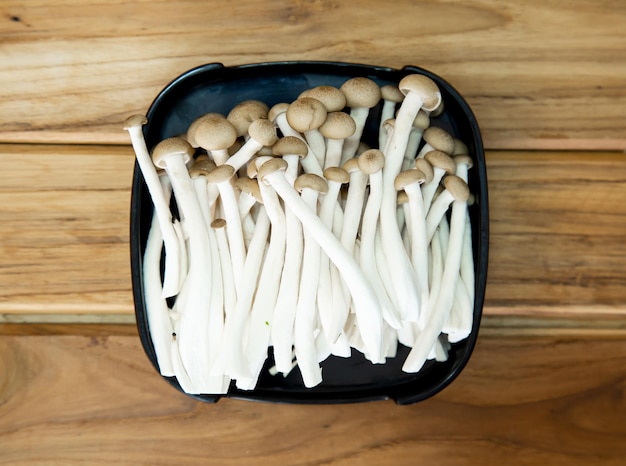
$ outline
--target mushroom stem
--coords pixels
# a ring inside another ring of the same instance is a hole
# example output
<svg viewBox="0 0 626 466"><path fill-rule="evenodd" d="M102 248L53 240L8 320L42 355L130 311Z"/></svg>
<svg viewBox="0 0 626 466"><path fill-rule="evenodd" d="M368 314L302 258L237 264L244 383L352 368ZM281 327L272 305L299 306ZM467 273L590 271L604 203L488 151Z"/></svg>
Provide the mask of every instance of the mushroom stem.
<svg viewBox="0 0 626 466"><path fill-rule="evenodd" d="M344 163L343 168L349 173L350 177L347 196L344 211L343 223L342 224L340 241L344 248L351 254L353 253L354 245L355 244L364 204L367 185L368 180L368 176L359 169L358 164L358 158L352 158Z"/></svg>
<svg viewBox="0 0 626 466"><path fill-rule="evenodd" d="M264 164L259 171L259 175L272 185L278 194L299 218L303 226L319 244L340 271L351 293L355 306L355 310L358 320L372 324L364 328L363 341L374 361L381 361L382 333L382 316L381 309L376 296L356 261L342 246L340 242L328 228L324 225L316 214L302 199L285 178L283 172L287 163L279 159L274 159Z"/></svg>

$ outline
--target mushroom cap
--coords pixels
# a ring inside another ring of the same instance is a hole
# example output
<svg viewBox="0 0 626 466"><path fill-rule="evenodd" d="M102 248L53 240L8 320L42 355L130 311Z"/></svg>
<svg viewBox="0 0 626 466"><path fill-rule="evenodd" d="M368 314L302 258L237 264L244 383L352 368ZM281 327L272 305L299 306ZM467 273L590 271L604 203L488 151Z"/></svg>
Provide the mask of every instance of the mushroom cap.
<svg viewBox="0 0 626 466"><path fill-rule="evenodd" d="M287 109L286 114L287 121L292 128L299 132L304 133L318 128L325 122L328 113L323 103L316 99L309 97L302 97L291 103Z"/></svg>
<svg viewBox="0 0 626 466"><path fill-rule="evenodd" d="M429 152L425 154L424 158L434 167L442 169L449 175L453 175L456 170L456 165L453 159L449 155L445 153L440 151L435 150Z"/></svg>
<svg viewBox="0 0 626 466"><path fill-rule="evenodd" d="M469 152L467 145L461 140L457 138L453 138L454 144L454 148L451 154L452 155L454 156L463 154L467 155Z"/></svg>
<svg viewBox="0 0 626 466"><path fill-rule="evenodd" d="M311 97L316 99L323 103L328 112L334 112L342 110L346 105L346 96L341 90L333 86L325 85L321 85L310 89L308 89L301 93L299 97Z"/></svg>
<svg viewBox="0 0 626 466"><path fill-rule="evenodd" d="M429 128L430 124L430 118L428 114L424 111L420 109L420 110L417 114L413 122L413 127L420 130L425 130Z"/></svg>
<svg viewBox="0 0 626 466"><path fill-rule="evenodd" d="M273 155L277 156L292 155L297 155L301 158L304 158L308 152L308 148L305 142L298 138L293 136L287 136L278 139L272 147L272 151Z"/></svg>
<svg viewBox="0 0 626 466"><path fill-rule="evenodd" d="M468 202L469 197L470 193L469 188L466 182L461 178L455 175L448 175L443 180L443 184L446 190L450 192L456 201Z"/></svg>
<svg viewBox="0 0 626 466"><path fill-rule="evenodd" d="M383 129L388 132L394 128L395 126L395 118L389 118L383 122Z"/></svg>
<svg viewBox="0 0 626 466"><path fill-rule="evenodd" d="M431 111L430 112L430 116L434 118L440 116L443 112L445 109L445 107L443 99L442 99L437 107Z"/></svg>
<svg viewBox="0 0 626 466"><path fill-rule="evenodd" d="M238 136L243 136L247 134L248 128L253 121L262 118L267 118L269 109L267 105L263 102L258 100L246 100L238 104L228 113L227 118L236 128Z"/></svg>
<svg viewBox="0 0 626 466"><path fill-rule="evenodd" d="M275 122L276 118L281 114L287 111L288 106L289 108L289 103L283 102L274 105L269 109L267 117L270 121Z"/></svg>
<svg viewBox="0 0 626 466"><path fill-rule="evenodd" d="M397 204L404 204L409 202L409 198L407 193L403 190L399 190L397 194Z"/></svg>
<svg viewBox="0 0 626 466"><path fill-rule="evenodd" d="M343 184L349 182L350 178L349 174L345 169L338 167L329 167L324 170L323 175L326 180L335 182Z"/></svg>
<svg viewBox="0 0 626 466"><path fill-rule="evenodd" d="M248 177L252 178L256 178L257 174L257 167L256 163L258 156L254 155L256 156L251 157L248 162L246 166L246 173Z"/></svg>
<svg viewBox="0 0 626 466"><path fill-rule="evenodd" d="M221 229L226 227L227 225L227 223L225 219L221 218L217 218L213 220L210 225L212 229Z"/></svg>
<svg viewBox="0 0 626 466"><path fill-rule="evenodd" d="M381 87L381 96L383 100L399 103L403 101L404 95L400 90L397 85L388 84Z"/></svg>
<svg viewBox="0 0 626 466"><path fill-rule="evenodd" d="M185 137L190 144L195 148L200 147L195 138L196 129L204 120L214 118L225 118L225 116L221 114L217 113L209 113L201 115L194 120L192 122L189 126L185 135Z"/></svg>
<svg viewBox="0 0 626 466"><path fill-rule="evenodd" d="M278 140L276 128L267 118L260 118L251 122L248 128L248 133L251 138L257 141L264 146L271 146Z"/></svg>
<svg viewBox="0 0 626 466"><path fill-rule="evenodd" d="M379 85L371 79L363 77L356 77L349 79L341 85L340 89L344 94L346 98L346 103L349 108L371 108L377 105L381 98L381 90Z"/></svg>
<svg viewBox="0 0 626 466"><path fill-rule="evenodd" d="M167 159L171 156L182 156L185 164L191 160L194 153L193 147L184 139L177 137L170 137L159 142L154 148L152 154L152 158L153 162L156 167L166 169L167 167Z"/></svg>
<svg viewBox="0 0 626 466"><path fill-rule="evenodd" d="M271 158L271 159L262 164L257 170L257 178L261 180L261 181L265 181L265 178L271 174L277 171L285 171L287 167L288 163L281 158Z"/></svg>
<svg viewBox="0 0 626 466"><path fill-rule="evenodd" d="M359 169L368 175L376 173L380 171L384 167L385 161L385 157L382 151L375 149L371 149L364 152L359 156L357 160Z"/></svg>
<svg viewBox="0 0 626 466"><path fill-rule="evenodd" d="M353 157L345 161L342 167L345 171L349 173L349 174L358 170L360 170L357 157Z"/></svg>
<svg viewBox="0 0 626 466"><path fill-rule="evenodd" d="M400 81L398 86L402 93L406 95L410 92L418 94L421 98L423 102L422 108L427 111L432 111L439 105L442 98L441 93L436 83L427 76L419 74L411 74L406 76Z"/></svg>
<svg viewBox="0 0 626 466"><path fill-rule="evenodd" d="M233 145L237 138L237 131L233 124L222 115L216 114L209 114L201 117L192 123L187 132L188 140L192 146L196 145L208 151L227 149Z"/></svg>
<svg viewBox="0 0 626 466"><path fill-rule="evenodd" d="M426 178L426 183L429 183L434 177L434 171L432 166L426 159L422 158L415 159L415 168L421 170L424 174Z"/></svg>
<svg viewBox="0 0 626 466"><path fill-rule="evenodd" d="M460 164L466 164L468 169L471 169L473 166L473 160L469 155L465 154L463 154L459 155L453 156L453 161L454 159L455 164L459 165Z"/></svg>
<svg viewBox="0 0 626 466"><path fill-rule="evenodd" d="M444 152L447 154L452 154L455 146L454 139L448 132L441 128L435 126L431 126L424 131L423 135L423 139L436 150Z"/></svg>
<svg viewBox="0 0 626 466"><path fill-rule="evenodd" d="M328 185L325 179L319 176L314 174L307 173L301 175L297 177L294 183L294 187L297 191L301 192L305 189L311 189L320 193L327 193L328 189Z"/></svg>
<svg viewBox="0 0 626 466"><path fill-rule="evenodd" d="M208 174L207 179L210 183L220 183L228 180L235 174L235 170L232 166L227 164L222 165L218 166Z"/></svg>
<svg viewBox="0 0 626 466"><path fill-rule="evenodd" d="M248 177L239 177L234 181L234 186L241 191L251 195L258 201L256 202L262 203L262 198L259 186L257 181L252 178Z"/></svg>
<svg viewBox="0 0 626 466"><path fill-rule="evenodd" d="M123 127L124 131L134 127L140 127L146 124L148 121L146 116L141 114L136 114L129 117L124 121Z"/></svg>
<svg viewBox="0 0 626 466"><path fill-rule="evenodd" d="M356 124L353 118L347 113L340 111L329 112L323 124L318 128L321 134L328 139L339 140L345 139L353 135L356 130Z"/></svg>
<svg viewBox="0 0 626 466"><path fill-rule="evenodd" d="M426 176L421 170L414 168L408 169L401 172L397 175L394 181L394 186L397 191L403 190L407 186L415 184L423 184L426 180Z"/></svg>
<svg viewBox="0 0 626 466"><path fill-rule="evenodd" d="M206 156L201 158L197 158L189 169L189 173L191 178L196 178L200 176L208 177L208 174L216 168L216 164Z"/></svg>

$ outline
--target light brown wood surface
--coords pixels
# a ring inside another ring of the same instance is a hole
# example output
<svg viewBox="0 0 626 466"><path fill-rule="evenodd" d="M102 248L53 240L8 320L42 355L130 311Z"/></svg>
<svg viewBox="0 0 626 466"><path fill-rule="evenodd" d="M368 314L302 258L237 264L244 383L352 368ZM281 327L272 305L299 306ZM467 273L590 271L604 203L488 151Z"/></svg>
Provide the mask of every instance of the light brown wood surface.
<svg viewBox="0 0 626 466"><path fill-rule="evenodd" d="M338 465L389 464L488 465L516 464L585 465L619 465L626 455L626 407L623 396L626 385L623 368L626 364L626 338L482 337L465 371L447 388L429 400L411 406L398 406L389 401L342 405L311 406L270 404L224 399L215 404L203 404L176 391L158 376L146 360L136 336L106 337L48 336L0 337L0 368L5 377L0 385L0 465L87 464L169 465L173 464Z"/></svg>
<svg viewBox="0 0 626 466"><path fill-rule="evenodd" d="M443 76L465 96L477 115L488 148L625 149L626 93L626 3L619 1L538 1L517 2L506 0L438 1L313 1L285 0L266 2L256 0L226 1L134 1L50 1L3 1L0 10L0 142L69 142L126 143L125 135L119 131L119 122L132 113L145 112L155 95L172 79L192 67L212 62L234 65L267 61L300 60L347 61L395 67L418 65Z"/></svg>

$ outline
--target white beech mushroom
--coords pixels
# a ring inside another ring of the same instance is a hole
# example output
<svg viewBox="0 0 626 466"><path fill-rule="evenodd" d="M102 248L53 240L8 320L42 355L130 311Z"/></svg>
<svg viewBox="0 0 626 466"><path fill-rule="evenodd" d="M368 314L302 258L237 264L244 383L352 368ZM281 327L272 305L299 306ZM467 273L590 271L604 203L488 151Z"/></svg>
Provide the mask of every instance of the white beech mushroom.
<svg viewBox="0 0 626 466"><path fill-rule="evenodd" d="M428 305L429 297L428 272L428 244L425 219L426 217L420 185L426 181L426 175L418 169L410 169L402 172L395 178L395 186L396 190L404 190L408 196L408 206L411 229L410 247L411 257L411 262L415 271L418 288L421 298L421 304L420 313L425 312Z"/></svg>
<svg viewBox="0 0 626 466"><path fill-rule="evenodd" d="M225 230L227 226L226 220L222 218L217 218L211 222L210 227L214 230L218 249L219 261L221 267L224 309L224 317L230 314L235 307L237 298L235 284L235 280L227 238Z"/></svg>
<svg viewBox="0 0 626 466"><path fill-rule="evenodd" d="M258 203L262 203L259 186L256 180L255 180L246 176L244 177L238 177L234 183L234 187L239 190L238 207L239 216L241 219L242 229L244 240L244 244L246 248L248 247L254 232L255 224L251 211Z"/></svg>
<svg viewBox="0 0 626 466"><path fill-rule="evenodd" d="M187 135L193 134L193 139L198 146L206 150L216 164L221 166L230 158L228 150L235 142L237 138L237 131L233 124L223 116L218 114L213 114L213 116L205 116L195 125L192 133L192 128L188 129Z"/></svg>
<svg viewBox="0 0 626 466"><path fill-rule="evenodd" d="M428 152L424 157L430 164L433 168L433 178L422 186L422 195L423 195L425 211L428 213L435 194L440 185L442 178L446 175L453 175L456 171L456 165L451 157L442 151L434 150Z"/></svg>
<svg viewBox="0 0 626 466"><path fill-rule="evenodd" d="M200 148L200 146L196 140L195 137L196 128L205 120L210 120L216 118L225 118L225 116L219 113L210 113L204 114L198 117L190 124L184 137L191 146L195 149Z"/></svg>
<svg viewBox="0 0 626 466"><path fill-rule="evenodd" d="M333 86L325 85L321 85L305 90L297 98L306 97L310 97L318 100L323 103L329 113L340 111L346 107L346 98L344 93L339 89Z"/></svg>
<svg viewBox="0 0 626 466"><path fill-rule="evenodd" d="M286 232L285 213L276 192L262 181L258 183L266 212L270 220L271 229L269 239L269 244L265 256L249 318L248 329L248 340L246 348L246 356L252 376L252 384L244 385L243 381L238 381L238 388L253 388L267 356L267 350L270 341L271 329L274 319L274 312L285 258L286 240ZM257 165L262 162L258 159Z"/></svg>
<svg viewBox="0 0 626 466"><path fill-rule="evenodd" d="M298 216L305 230L309 231L339 270L349 289L354 303L355 312L361 328L364 343L373 362L381 362L382 342L382 313L376 296L356 261L345 249L331 231L323 223L315 213L300 197L297 192L284 177L286 162L280 159L274 159L265 163L259 170L259 176L271 184L287 206Z"/></svg>
<svg viewBox="0 0 626 466"><path fill-rule="evenodd" d="M446 131L440 127L432 126L424 131L422 138L425 143L416 158L423 158L427 152L435 150L443 152L449 155L452 154L455 145L453 137Z"/></svg>
<svg viewBox="0 0 626 466"><path fill-rule="evenodd" d="M286 136L277 140L272 147L272 152L274 156L282 157L287 163L287 168L285 172L285 177L293 184L299 173L299 168L300 160L307 156L308 150L306 143L297 137L291 136Z"/></svg>
<svg viewBox="0 0 626 466"><path fill-rule="evenodd" d="M342 147L351 135L355 134L356 124L353 118L345 112L338 111L336 112L329 112L325 121L319 128L319 132L323 135L326 140L326 150L324 160L324 169L331 167L340 167L342 158Z"/></svg>
<svg viewBox="0 0 626 466"><path fill-rule="evenodd" d="M448 175L442 180L445 188L433 202L426 216L426 234L429 242L451 204L455 199L465 197L467 201L469 194L468 184L459 177L455 175Z"/></svg>
<svg viewBox="0 0 626 466"><path fill-rule="evenodd" d="M458 177L450 176L446 189L455 192L456 196L452 204L450 223L450 232L445 260L441 287L434 306L431 310L427 323L417 336L416 340L403 365L402 370L410 373L419 371L422 367L432 350L448 318L454 299L454 293L459 276L462 246L467 213L467 202L469 195L469 190L464 182ZM450 183L459 185L461 188L458 193L451 187Z"/></svg>
<svg viewBox="0 0 626 466"><path fill-rule="evenodd" d="M238 137L247 137L250 124L257 119L266 119L268 114L269 108L264 102L257 100L246 100L235 105L228 114L227 118L234 126L236 128Z"/></svg>
<svg viewBox="0 0 626 466"><path fill-rule="evenodd" d="M278 128L283 137L294 137L304 142L307 148L307 153L301 160L301 166L305 173L312 173L322 177L322 167L318 159L302 134L301 134L290 126L287 120L286 111L289 106L289 103L279 103L271 107L268 113L268 119L274 123Z"/></svg>
<svg viewBox="0 0 626 466"><path fill-rule="evenodd" d="M208 371L209 348L206 336L211 288L210 284L212 279L210 243L202 211L196 196L186 163L190 161L194 150L185 139L173 137L162 141L155 146L152 155L153 162L157 167L165 169L171 182L178 207L185 221L185 228L189 238L189 273L180 292L186 291L183 306L178 308L180 315L179 329L177 336L181 359L186 370L196 387L204 392L210 392L213 387Z"/></svg>
<svg viewBox="0 0 626 466"><path fill-rule="evenodd" d="M320 321L328 343L333 344L338 338L343 326L340 310L344 305L343 288L339 274L331 272L336 267L331 263L328 256L322 252L319 261L319 282L317 294ZM324 195L319 210L319 218L328 229L332 231L332 225L335 210L338 206L338 197L341 186L349 181L349 175L343 168L331 166L324 170L324 177L327 183L327 191ZM334 281L333 276L337 277Z"/></svg>
<svg viewBox="0 0 626 466"><path fill-rule="evenodd" d="M404 99L404 95L395 84L389 84L381 87L381 97L383 101L379 126L379 149L383 150L385 146L387 138L387 131L384 127L384 122L389 119L393 119L395 116L397 104L401 103Z"/></svg>
<svg viewBox="0 0 626 466"><path fill-rule="evenodd" d="M344 214L340 240L345 249L351 254L353 253L364 204L367 184L368 180L368 176L361 171L358 164L358 158L350 158L341 167L348 172L350 176L344 210Z"/></svg>
<svg viewBox="0 0 626 466"><path fill-rule="evenodd" d="M416 115L410 134L404 158L403 169L409 168L417 157L417 150L421 142L424 131L428 129L430 124L430 120L427 113L422 110Z"/></svg>
<svg viewBox="0 0 626 466"><path fill-rule="evenodd" d="M249 138L241 147L238 151L231 156L225 163L233 167L237 171L243 166L259 151L266 146L272 146L277 140L276 128L268 119L256 119L249 124L248 131Z"/></svg>
<svg viewBox="0 0 626 466"><path fill-rule="evenodd" d="M377 83L370 79L365 77L354 77L344 82L340 87L346 98L346 104L350 109L350 116L354 119L356 127L354 133L344 142L341 163L355 156L371 108L375 107L381 99L381 92L380 87Z"/></svg>
<svg viewBox="0 0 626 466"><path fill-rule="evenodd" d="M292 102L288 107L286 111L286 119L290 127L303 134L308 144L317 158L320 166L324 166L324 159L326 148L324 138L318 129L325 121L328 113L323 103L316 99L308 97L302 97Z"/></svg>
<svg viewBox="0 0 626 466"><path fill-rule="evenodd" d="M371 149L361 154L357 159L360 170L369 176L370 184L370 191L362 218L360 252L360 266L375 291L382 308L382 315L386 322L394 328L400 328L400 315L388 296L380 276L381 274L377 267L375 257L375 240L383 189L382 184L382 170L385 160L384 155L380 150Z"/></svg>
<svg viewBox="0 0 626 466"><path fill-rule="evenodd" d="M316 294L318 289L321 251L318 243L310 230L304 229L304 244L301 276L298 295L294 325L294 351L305 387L312 387L318 385L322 380L321 371L318 360L315 339L315 333L317 318ZM295 180L294 189L300 192L300 199L312 213L316 211L319 194L327 191L328 187L326 181L316 175L305 174L300 176Z"/></svg>
<svg viewBox="0 0 626 466"><path fill-rule="evenodd" d="M125 120L124 129L128 131L138 164L146 184L159 224L163 238L165 250L165 267L163 283L163 297L170 297L176 295L180 289L182 271L180 267L182 261L181 256L185 254L185 250L180 248L181 244L173 223L177 223L177 220L173 219L169 204L165 198L161 184L144 139L142 126L148 122L144 115L133 115Z"/></svg>

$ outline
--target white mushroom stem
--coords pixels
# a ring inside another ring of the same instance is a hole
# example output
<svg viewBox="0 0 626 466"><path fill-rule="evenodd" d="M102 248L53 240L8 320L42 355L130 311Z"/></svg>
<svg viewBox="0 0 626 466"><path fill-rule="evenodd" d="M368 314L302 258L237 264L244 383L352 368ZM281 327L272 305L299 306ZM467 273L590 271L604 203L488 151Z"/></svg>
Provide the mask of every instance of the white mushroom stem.
<svg viewBox="0 0 626 466"><path fill-rule="evenodd" d="M460 270L461 278L467 290L469 300L473 309L475 294L475 277L473 253L471 230L472 232L469 214L466 218L466 223L463 244L463 249L461 259L461 266Z"/></svg>
<svg viewBox="0 0 626 466"><path fill-rule="evenodd" d="M466 183L460 178L455 175L449 175L444 180L445 188L437 197L432 204L426 217L426 233L429 243L442 219L448 210L449 206L456 199L454 198L464 195L461 193L466 192L469 196L469 190Z"/></svg>
<svg viewBox="0 0 626 466"><path fill-rule="evenodd" d="M176 295L180 289L181 279L180 275L181 271L179 267L181 261L180 256L185 253L179 249L180 243L173 226L172 213L163 192L156 169L151 158L144 139L142 127L147 121L146 117L142 115L135 115L128 118L125 123L125 127L128 131L140 170L144 179L155 210L162 234L165 248L165 270L163 282L163 297L170 297Z"/></svg>
<svg viewBox="0 0 626 466"><path fill-rule="evenodd" d="M381 95L383 102L379 127L379 148L382 150L385 146L387 138L387 131L384 126L384 121L395 118L396 106L404 100L404 96L397 86L392 84L381 86Z"/></svg>
<svg viewBox="0 0 626 466"><path fill-rule="evenodd" d="M434 307L423 330L419 333L413 346L403 365L403 371L412 373L420 370L423 366L449 316L454 300L454 292L459 275L463 237L467 212L467 196L459 196L452 204L450 224L450 233L442 278L442 285Z"/></svg>
<svg viewBox="0 0 626 466"><path fill-rule="evenodd" d="M355 307L355 311L360 322L363 322L363 337L364 343L375 362L380 362L382 355L382 312L376 296L356 261L342 246L340 242L333 234L321 221L314 211L303 201L295 190L285 178L283 172L286 167L286 163L278 158L264 164L259 171L259 176L263 170L263 176L273 187L286 204L298 216L303 226L320 245L341 273L350 291Z"/></svg>
<svg viewBox="0 0 626 466"><path fill-rule="evenodd" d="M448 340L452 343L458 342L468 337L471 333L473 321L473 306L467 293L465 286L461 280L457 280L454 296L454 300L449 317L442 329L442 332L448 335Z"/></svg>
<svg viewBox="0 0 626 466"><path fill-rule="evenodd" d="M258 151L267 146L272 146L277 139L276 130L272 122L266 119L258 119L251 122L248 128L248 133L250 137L236 153L231 156L225 163L233 167L237 171L249 161Z"/></svg>
<svg viewBox="0 0 626 466"><path fill-rule="evenodd" d="M370 149L359 156L359 166L363 172L369 174L370 184L370 191L363 215L361 228L360 259L360 265L373 289L381 305L383 318L393 329L401 326L399 313L389 298L380 278L381 274L377 267L375 252L375 240L383 189L382 168L384 164L384 156L382 152L376 149Z"/></svg>
<svg viewBox="0 0 626 466"><path fill-rule="evenodd" d="M219 218L211 222L211 228L214 230L218 252L219 261L221 268L224 310L224 318L233 312L236 305L237 299L235 284L235 280L227 238L226 232L227 224L224 219Z"/></svg>
<svg viewBox="0 0 626 466"><path fill-rule="evenodd" d="M248 336L248 341L246 349L246 355L253 381L257 380L267 355L267 350L270 340L271 330L274 320L273 316L285 258L286 236L285 214L275 191L269 186L261 182L259 186L266 213L270 219L271 229L268 246L249 319Z"/></svg>
<svg viewBox="0 0 626 466"><path fill-rule="evenodd" d="M245 357L244 336L246 325L252 304L262 263L270 228L270 221L265 209L261 209L257 218L255 231L247 253L243 274L235 277L236 281L242 282L241 293L238 293L236 305L232 312L226 316L224 335L221 357L223 364L223 371L233 379L252 380L252 375Z"/></svg>
<svg viewBox="0 0 626 466"><path fill-rule="evenodd" d="M353 158L344 163L343 168L349 173L350 177L347 196L345 205L340 241L344 248L351 254L353 253L354 245L355 244L364 204L368 178L358 167L358 158Z"/></svg>

